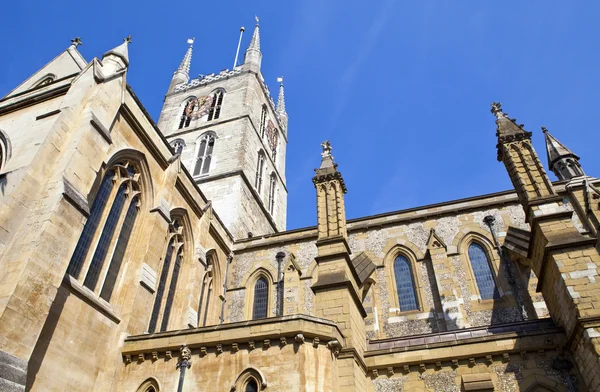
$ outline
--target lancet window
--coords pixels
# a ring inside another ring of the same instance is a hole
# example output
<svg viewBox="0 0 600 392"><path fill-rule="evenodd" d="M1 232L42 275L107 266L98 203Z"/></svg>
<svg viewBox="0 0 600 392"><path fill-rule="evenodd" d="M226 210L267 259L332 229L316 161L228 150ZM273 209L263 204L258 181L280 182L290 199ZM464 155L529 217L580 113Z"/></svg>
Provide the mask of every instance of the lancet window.
<svg viewBox="0 0 600 392"><path fill-rule="evenodd" d="M275 173L272 173L270 177L269 192L268 209L270 214L273 215L274 213L275 206L276 184L276 178Z"/></svg>
<svg viewBox="0 0 600 392"><path fill-rule="evenodd" d="M149 325L148 332L153 333L159 328L159 332L167 330L169 321L182 267L184 251L184 238L183 227L180 218L174 218L169 228L167 247L163 261L156 292Z"/></svg>
<svg viewBox="0 0 600 392"><path fill-rule="evenodd" d="M260 194L262 189L263 177L265 158L263 151L258 152L258 158L257 165L255 181L255 187L258 193Z"/></svg>
<svg viewBox="0 0 600 392"><path fill-rule="evenodd" d="M267 120L267 110L266 105L263 105L261 111L260 125L259 130L261 137L262 138L266 137L265 136Z"/></svg>
<svg viewBox="0 0 600 392"><path fill-rule="evenodd" d="M194 168L193 175L195 176L204 175L209 173L215 141L215 133L209 132L202 135L198 140L198 146L194 164Z"/></svg>
<svg viewBox="0 0 600 392"><path fill-rule="evenodd" d="M140 173L131 162L124 161L116 164L106 171L97 193L88 218L68 266L67 273L77 279L84 277L83 282L84 286L97 293L106 301L110 301L134 228L141 202L140 181Z"/></svg>
<svg viewBox="0 0 600 392"><path fill-rule="evenodd" d="M394 264L394 274L400 308L401 311L409 311L418 309L417 298L411 265L407 257L400 255L396 257Z"/></svg>
<svg viewBox="0 0 600 392"><path fill-rule="evenodd" d="M489 259L486 252L482 246L474 242L469 245L468 252L469 258L481 299L491 299L498 296L498 293L496 285L492 272Z"/></svg>
<svg viewBox="0 0 600 392"><path fill-rule="evenodd" d="M269 285L267 279L262 275L256 282L254 286L253 309L252 315L252 319L256 319L263 318L267 317L268 309L268 287Z"/></svg>

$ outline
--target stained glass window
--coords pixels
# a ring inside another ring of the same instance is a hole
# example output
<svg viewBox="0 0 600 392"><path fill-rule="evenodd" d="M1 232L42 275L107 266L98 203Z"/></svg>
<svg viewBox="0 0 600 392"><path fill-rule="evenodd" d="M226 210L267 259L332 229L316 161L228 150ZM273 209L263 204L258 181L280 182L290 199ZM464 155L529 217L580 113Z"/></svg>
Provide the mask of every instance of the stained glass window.
<svg viewBox="0 0 600 392"><path fill-rule="evenodd" d="M91 209L90 214L81 234L67 270L68 275L78 278L87 255L93 238L110 195L113 184L113 178L115 174L112 170L107 172L102 182Z"/></svg>
<svg viewBox="0 0 600 392"><path fill-rule="evenodd" d="M138 197L133 197L126 214L121 232L118 239L114 254L110 263L100 296L100 297L109 302L111 297L117 277L121 267L123 259L134 225L138 210Z"/></svg>
<svg viewBox="0 0 600 392"><path fill-rule="evenodd" d="M265 277L260 277L255 284L254 291L253 314L252 318L255 319L263 318L267 317L268 301L268 283Z"/></svg>
<svg viewBox="0 0 600 392"><path fill-rule="evenodd" d="M106 257L114 233L126 199L126 192L127 188L126 184L122 184L118 191L108 216L98 243L83 285L94 291Z"/></svg>
<svg viewBox="0 0 600 392"><path fill-rule="evenodd" d="M498 296L496 285L492 273L489 260L483 247L476 243L472 243L469 247L468 252L469 259L475 276L477 285L482 299L491 299Z"/></svg>
<svg viewBox="0 0 600 392"><path fill-rule="evenodd" d="M418 308L415 289L414 280L409 260L405 256L399 255L394 262L394 272L399 302L401 311L417 310Z"/></svg>

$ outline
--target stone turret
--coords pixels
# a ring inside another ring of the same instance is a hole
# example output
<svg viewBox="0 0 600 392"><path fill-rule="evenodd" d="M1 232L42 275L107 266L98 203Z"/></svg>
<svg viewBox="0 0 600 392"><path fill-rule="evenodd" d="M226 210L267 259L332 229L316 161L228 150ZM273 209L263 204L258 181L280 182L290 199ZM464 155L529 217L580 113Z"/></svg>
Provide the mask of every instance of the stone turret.
<svg viewBox="0 0 600 392"><path fill-rule="evenodd" d="M493 103L491 112L497 117L498 159L504 163L525 212L527 221L531 227L531 234L528 248L528 256L531 261L532 268L539 280L537 290L542 292L552 319L565 330L569 344L567 348L576 359L580 371L589 390L598 390L600 383L597 376L600 372L600 327L597 322L600 318L600 310L592 305L600 301L600 280L595 279L600 267L600 255L596 247L596 239L581 235L574 225L572 219L573 211L565 205L562 196L557 195L550 182L531 143L531 134L502 112L500 103ZM574 198L575 209L581 209L578 199Z"/></svg>
<svg viewBox="0 0 600 392"><path fill-rule="evenodd" d="M553 171L559 180L569 180L575 177L584 175L584 174L579 162L579 157L572 152L549 133L545 127L542 127L545 137L548 162L548 166L551 171Z"/></svg>

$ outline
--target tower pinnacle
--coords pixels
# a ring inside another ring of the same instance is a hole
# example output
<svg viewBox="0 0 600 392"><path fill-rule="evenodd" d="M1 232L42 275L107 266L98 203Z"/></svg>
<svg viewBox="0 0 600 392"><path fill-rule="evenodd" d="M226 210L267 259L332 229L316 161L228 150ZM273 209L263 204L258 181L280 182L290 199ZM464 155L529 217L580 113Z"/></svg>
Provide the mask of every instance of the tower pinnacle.
<svg viewBox="0 0 600 392"><path fill-rule="evenodd" d="M179 66L173 75L172 81L169 88L169 92L172 92L176 86L181 84L188 83L190 78L189 75L191 64L193 45L195 38L189 38L187 41L188 45L189 45L187 49L183 59Z"/></svg>
<svg viewBox="0 0 600 392"><path fill-rule="evenodd" d="M280 115L282 114L286 114L285 100L284 93L283 77L278 77L277 80L280 85L279 88L279 92L277 106L277 111Z"/></svg>
<svg viewBox="0 0 600 392"><path fill-rule="evenodd" d="M542 130L545 136L547 155L549 169L554 172L557 177L561 180L569 180L574 177L579 176L584 174L579 162L580 158L561 143L553 136L548 132L547 128L542 127Z"/></svg>
<svg viewBox="0 0 600 392"><path fill-rule="evenodd" d="M245 53L244 64L247 68L252 70L256 72L260 72L260 68L262 59L262 54L260 50L260 30L259 21L258 17L255 17L256 21L256 25L254 30L250 44L247 49Z"/></svg>
<svg viewBox="0 0 600 392"><path fill-rule="evenodd" d="M530 137L531 133L523 129L524 124L517 124L515 119L509 118L507 114L502 111L502 106L500 102L493 102L491 105L491 111L497 119L496 121L497 129L496 135L497 135L499 141L498 148L498 161L502 161L502 156L503 150L499 147L504 143L513 140L519 140Z"/></svg>

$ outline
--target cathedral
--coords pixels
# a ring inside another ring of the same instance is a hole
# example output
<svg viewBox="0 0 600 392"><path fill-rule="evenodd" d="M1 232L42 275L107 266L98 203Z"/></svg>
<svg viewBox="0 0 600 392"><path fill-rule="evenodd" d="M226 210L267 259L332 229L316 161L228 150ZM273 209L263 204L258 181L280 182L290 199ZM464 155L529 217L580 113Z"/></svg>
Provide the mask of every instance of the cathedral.
<svg viewBox="0 0 600 392"><path fill-rule="evenodd" d="M343 198L348 190L330 142L323 141L320 157L315 152L313 185L317 199L316 226L286 231L286 154L289 131L282 78L273 97L261 73L260 26L256 25L240 66L190 79L193 39L175 70L156 124L127 82L130 39L88 62L78 51L79 39L0 100L0 391L228 392L289 391L400 391L455 392L461 391L542 392L600 391L600 179L585 175L578 157L545 129L533 136L546 138L547 168L560 179L552 182L531 142L532 134L510 117L500 103L492 103L489 132L496 132L498 161L503 163L515 189L347 220Z"/></svg>

